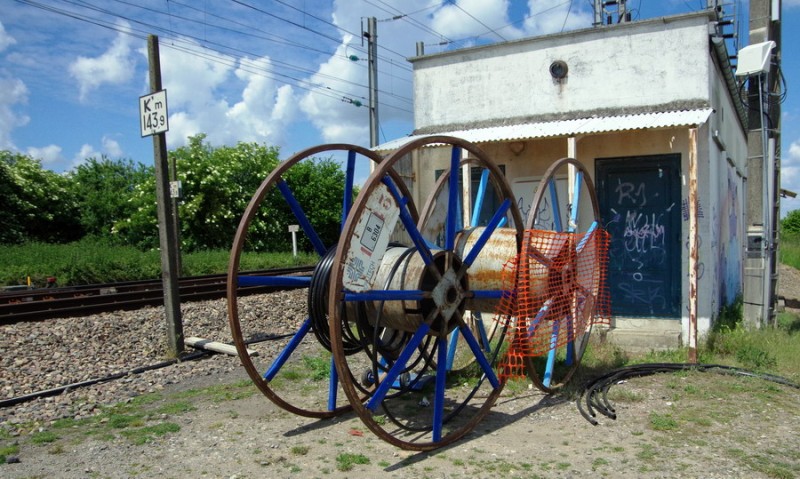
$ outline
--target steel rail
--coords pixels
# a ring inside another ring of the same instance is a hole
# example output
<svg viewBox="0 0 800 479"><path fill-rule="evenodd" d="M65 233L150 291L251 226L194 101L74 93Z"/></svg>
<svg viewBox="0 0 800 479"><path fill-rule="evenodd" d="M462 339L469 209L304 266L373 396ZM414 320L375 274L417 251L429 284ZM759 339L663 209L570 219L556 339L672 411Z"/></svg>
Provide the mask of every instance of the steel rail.
<svg viewBox="0 0 800 479"><path fill-rule="evenodd" d="M9 324L24 321L32 321L120 310L131 310L149 306L162 306L164 300L161 279L55 288L48 288L0 293L0 324ZM227 285L227 274L222 274L181 278L179 282L179 293L182 302L225 298ZM314 267L297 267L245 272L242 275L278 276L310 274ZM239 295L261 294L287 289L287 287L263 286L238 287Z"/></svg>

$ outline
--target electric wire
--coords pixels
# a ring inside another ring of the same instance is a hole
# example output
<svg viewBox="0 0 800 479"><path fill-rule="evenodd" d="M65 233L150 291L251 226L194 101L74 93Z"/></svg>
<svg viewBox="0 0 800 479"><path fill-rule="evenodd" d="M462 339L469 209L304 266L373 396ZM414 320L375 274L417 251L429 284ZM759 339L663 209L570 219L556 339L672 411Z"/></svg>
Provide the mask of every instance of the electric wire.
<svg viewBox="0 0 800 479"><path fill-rule="evenodd" d="M320 95L339 100L343 96L365 98L351 92L336 89L329 86L293 77L273 70L258 68L254 70L253 66L245 67L234 61L227 61L218 56L199 52L192 48L166 44L166 48L172 47L176 50L214 62L237 68L249 69L250 73L258 74L292 86ZM116 24L109 23L78 13L47 5L30 0L16 0L17 2L46 11L78 20L141 39L146 39L151 32L130 26L126 28ZM228 50L254 56L258 55L191 35L178 32L121 15L86 3L67 0L61 0L75 6L80 6L106 15L110 15L150 29L167 34L171 41L177 43L189 43L179 37L181 36L204 43L209 43ZM270 61L295 70L325 77L338 81L342 81L366 89L366 85L347 81L336 77L275 60L271 58ZM412 99L390 92L379 90L384 96L395 98L410 105ZM411 110L398 105L379 101L381 106L409 113ZM330 92L340 93L335 95Z"/></svg>

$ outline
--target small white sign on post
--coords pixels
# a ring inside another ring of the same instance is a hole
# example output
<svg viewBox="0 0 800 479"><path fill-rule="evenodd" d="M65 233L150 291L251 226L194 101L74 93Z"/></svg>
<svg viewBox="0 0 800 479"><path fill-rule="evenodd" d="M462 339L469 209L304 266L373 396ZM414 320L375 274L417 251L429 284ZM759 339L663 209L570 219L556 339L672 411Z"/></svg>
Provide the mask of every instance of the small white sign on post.
<svg viewBox="0 0 800 479"><path fill-rule="evenodd" d="M166 90L162 90L139 98L140 121L141 135L143 137L150 136L169 131Z"/></svg>
<svg viewBox="0 0 800 479"><path fill-rule="evenodd" d="M293 252L293 256L296 257L297 255L297 233L299 230L299 225L294 224L288 226L288 231L292 234Z"/></svg>

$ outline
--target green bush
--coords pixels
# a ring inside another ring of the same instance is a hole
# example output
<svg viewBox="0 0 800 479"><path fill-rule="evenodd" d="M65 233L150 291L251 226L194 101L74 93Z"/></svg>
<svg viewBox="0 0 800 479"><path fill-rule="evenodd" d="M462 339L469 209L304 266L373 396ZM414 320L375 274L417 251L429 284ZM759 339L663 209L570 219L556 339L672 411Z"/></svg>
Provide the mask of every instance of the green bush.
<svg viewBox="0 0 800 479"><path fill-rule="evenodd" d="M131 200L136 185L142 184L154 176L154 168L135 163L131 160L111 160L103 156L100 160L90 158L72 170L69 175L74 193L80 206L80 221L84 231L88 235L111 238L113 224L130 217L135 210Z"/></svg>
<svg viewBox="0 0 800 479"><path fill-rule="evenodd" d="M240 220L250 200L260 184L279 163L277 149L253 143L240 143L234 147L213 147L204 142L204 134L190 138L189 145L171 152L182 184L183 196L179 209L182 249L189 252L210 249L230 248ZM294 165L283 177L325 244L334 244L339 234L341 203L345 177L340 165L330 158L316 161L308 160ZM265 199L248 233L247 246L248 251L285 251L288 240L287 226L297 222L286 201L275 188ZM131 213L129 217L116 223L113 230L124 242L144 249L158 247L155 193L155 178L149 177L134 189L131 199ZM298 237L299 250L311 251L311 246L304 234Z"/></svg>
<svg viewBox="0 0 800 479"><path fill-rule="evenodd" d="M781 231L788 234L800 234L800 210L793 210L788 213L787 216L782 219L780 223Z"/></svg>
<svg viewBox="0 0 800 479"><path fill-rule="evenodd" d="M0 242L6 244L26 241L38 241L63 243L79 239L83 233L79 220L78 204L69 178L43 168L40 161L24 155L7 151L0 151L0 208Z"/></svg>

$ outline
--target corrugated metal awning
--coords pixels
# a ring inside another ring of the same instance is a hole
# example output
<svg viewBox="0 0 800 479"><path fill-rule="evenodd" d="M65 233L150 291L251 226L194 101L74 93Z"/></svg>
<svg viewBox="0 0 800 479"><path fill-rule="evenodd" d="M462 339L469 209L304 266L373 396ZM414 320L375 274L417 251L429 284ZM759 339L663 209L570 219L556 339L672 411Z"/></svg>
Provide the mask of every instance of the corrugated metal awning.
<svg viewBox="0 0 800 479"><path fill-rule="evenodd" d="M458 137L474 143L482 143L554 137L567 137L588 134L619 131L649 129L685 126L697 126L707 121L713 110L713 108L659 112L614 116L607 116L544 122L535 122L512 125L469 129L436 133L438 135ZM374 147L374 151L393 151L413 140L434 135L415 135L397 139Z"/></svg>

